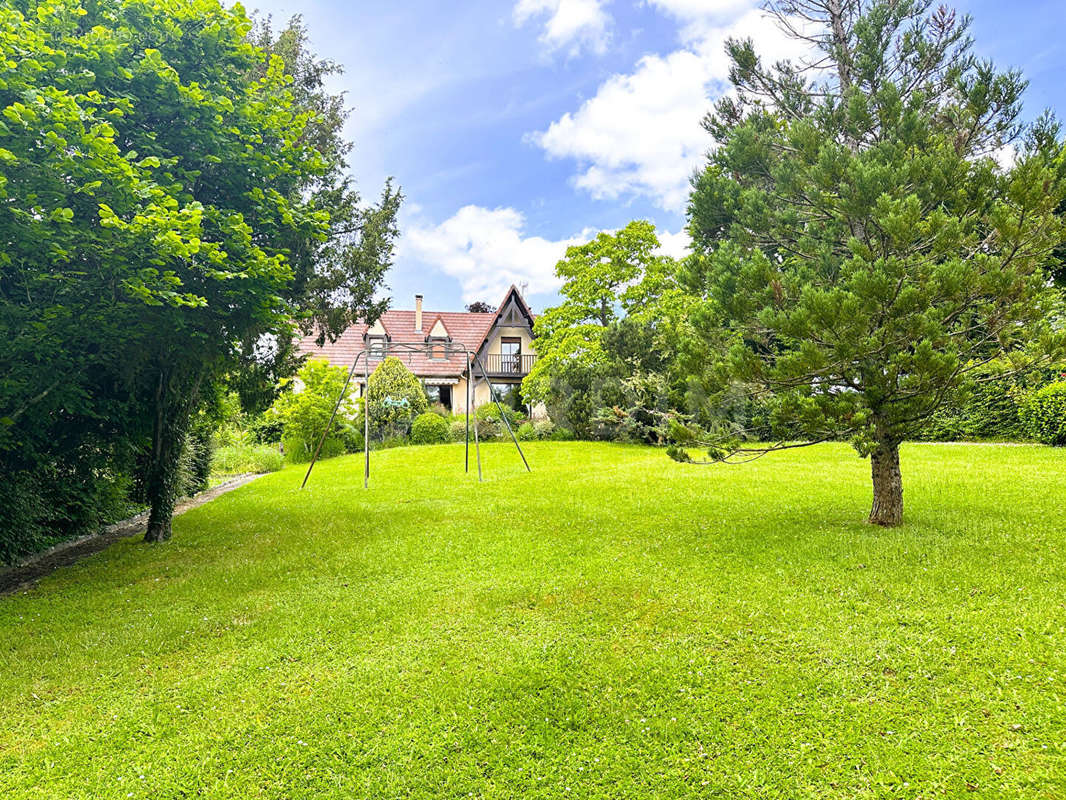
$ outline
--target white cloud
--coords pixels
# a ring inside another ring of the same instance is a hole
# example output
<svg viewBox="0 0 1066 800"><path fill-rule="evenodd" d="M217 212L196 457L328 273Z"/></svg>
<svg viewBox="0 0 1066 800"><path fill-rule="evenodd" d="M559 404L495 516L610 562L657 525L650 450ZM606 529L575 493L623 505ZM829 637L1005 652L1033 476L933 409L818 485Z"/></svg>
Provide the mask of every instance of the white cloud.
<svg viewBox="0 0 1066 800"><path fill-rule="evenodd" d="M739 4L731 0L718 4L717 10L699 16L697 0L653 0L656 5L680 17L693 37L686 46L669 54L644 56L630 74L611 76L578 110L564 114L544 131L529 136L549 157L575 159L579 170L573 177L574 185L600 200L639 195L649 197L663 209L681 211L689 192L688 180L694 169L700 166L713 142L699 124L716 99L728 90L729 61L723 50L727 37L753 38L757 49L774 61L801 53L796 43L786 38L769 17L759 10L748 10L727 24L712 24L716 13ZM750 0L743 0L743 7L750 7Z"/></svg>
<svg viewBox="0 0 1066 800"><path fill-rule="evenodd" d="M554 271L555 265L564 256L567 247L588 241L595 233L587 230L569 239L554 242L539 236L524 236L525 218L519 211L509 207L490 209L469 204L439 225L410 225L401 241L401 253L437 268L461 282L464 301L483 300L494 303L511 284L519 285L527 281L530 293L552 292L561 284Z"/></svg>
<svg viewBox="0 0 1066 800"><path fill-rule="evenodd" d="M660 246L655 253L671 257L677 259L683 258L691 253L691 239L688 233L684 228L676 233L671 233L667 231L657 231L657 237L660 242Z"/></svg>
<svg viewBox="0 0 1066 800"><path fill-rule="evenodd" d="M609 17L603 8L603 0L518 0L513 12L516 25L523 25L534 17L549 16L539 39L552 52L567 48L570 55L577 55L583 47L598 53L605 52L608 40Z"/></svg>

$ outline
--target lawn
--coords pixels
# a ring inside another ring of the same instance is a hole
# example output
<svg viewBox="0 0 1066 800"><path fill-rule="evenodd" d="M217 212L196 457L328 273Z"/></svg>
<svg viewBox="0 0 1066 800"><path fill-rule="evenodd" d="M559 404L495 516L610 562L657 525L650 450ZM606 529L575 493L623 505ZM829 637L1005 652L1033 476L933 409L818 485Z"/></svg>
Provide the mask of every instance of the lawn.
<svg viewBox="0 0 1066 800"><path fill-rule="evenodd" d="M129 540L51 577L28 593L0 598L0 787L5 798L777 797L796 798L1066 797L1066 546L1062 512L1066 451L1030 446L910 445L902 450L907 522L900 530L873 529L863 523L869 502L868 464L842 444L776 454L743 466L686 467L651 449L580 443L529 443L530 475L504 444L484 447L485 483L462 473L460 446L391 449L374 455L371 489L363 491L359 456L322 462L301 493L301 467L276 472L175 520L175 541L155 548Z"/></svg>

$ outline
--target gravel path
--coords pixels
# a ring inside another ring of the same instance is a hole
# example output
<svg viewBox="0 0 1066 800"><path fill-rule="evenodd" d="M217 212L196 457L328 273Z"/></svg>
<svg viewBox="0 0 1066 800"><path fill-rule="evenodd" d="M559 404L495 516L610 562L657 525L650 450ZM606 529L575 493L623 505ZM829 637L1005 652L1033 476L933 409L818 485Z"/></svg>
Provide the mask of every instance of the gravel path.
<svg viewBox="0 0 1066 800"><path fill-rule="evenodd" d="M147 527L147 511L133 517L107 526L98 533L91 534L61 543L47 550L33 555L12 567L0 570L0 596L30 587L38 580L59 568L71 565L92 554L101 551L120 539L143 534ZM175 516L202 505L259 477L259 474L243 474L177 503L174 512Z"/></svg>

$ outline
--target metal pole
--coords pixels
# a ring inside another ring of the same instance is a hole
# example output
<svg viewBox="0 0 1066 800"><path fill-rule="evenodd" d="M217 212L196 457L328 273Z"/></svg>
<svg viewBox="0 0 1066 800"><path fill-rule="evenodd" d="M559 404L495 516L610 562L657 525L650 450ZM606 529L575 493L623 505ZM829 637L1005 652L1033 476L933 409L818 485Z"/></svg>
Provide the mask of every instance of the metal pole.
<svg viewBox="0 0 1066 800"><path fill-rule="evenodd" d="M482 480L482 468L480 456L479 439L477 423L475 417L474 432L474 436L476 457L478 472L478 479L480 483ZM471 384L473 379L473 360L468 361L469 367L469 376ZM469 423L469 403L468 405L468 425ZM471 395L474 393L471 389Z"/></svg>
<svg viewBox="0 0 1066 800"><path fill-rule="evenodd" d="M368 488L370 464L369 413L369 353L367 356L364 367L364 450L365 457L364 478L364 489Z"/></svg>
<svg viewBox="0 0 1066 800"><path fill-rule="evenodd" d="M490 395L496 403L502 419L513 441L528 472L532 471L512 429L505 413L491 382L488 378L485 367L475 352L475 357L482 370L485 379L489 386L490 391Z"/></svg>
<svg viewBox="0 0 1066 800"><path fill-rule="evenodd" d="M469 454L470 432L470 416L471 394L472 367L469 353L464 344L464 351L466 354L467 368L466 395L465 418L466 425L465 442L465 472L469 474Z"/></svg>
<svg viewBox="0 0 1066 800"><path fill-rule="evenodd" d="M304 489L319 455L325 439L335 419L337 413L346 393L352 377L359 361L359 358L365 355L365 350L357 355L353 363L339 397L335 405L327 425L320 438L314 454L300 488Z"/></svg>

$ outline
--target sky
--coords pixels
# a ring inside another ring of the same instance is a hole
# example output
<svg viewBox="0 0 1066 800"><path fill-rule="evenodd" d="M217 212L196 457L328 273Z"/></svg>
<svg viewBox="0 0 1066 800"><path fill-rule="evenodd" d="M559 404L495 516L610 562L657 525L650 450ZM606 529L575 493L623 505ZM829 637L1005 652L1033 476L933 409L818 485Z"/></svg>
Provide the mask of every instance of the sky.
<svg viewBox="0 0 1066 800"><path fill-rule="evenodd" d="M666 254L685 253L684 214L689 178L714 144L699 122L728 86L723 44L729 36L752 37L759 52L774 60L795 49L750 0L243 0L246 11L272 16L275 24L301 13L309 31L313 51L344 66L330 89L344 91L352 110L346 133L355 144L350 166L365 200L374 200L390 175L406 196L399 218L401 236L386 290L396 308L412 308L414 293L423 293L427 309L456 310L474 300L497 303L510 284L527 285L526 298L538 312L558 298L554 267L567 248L636 219L653 221ZM1065 55L1059 45L1063 0L958 0L953 7L972 16L977 53L1003 67L1019 68L1030 82L1024 114L1031 119L1048 107L1066 111Z"/></svg>

